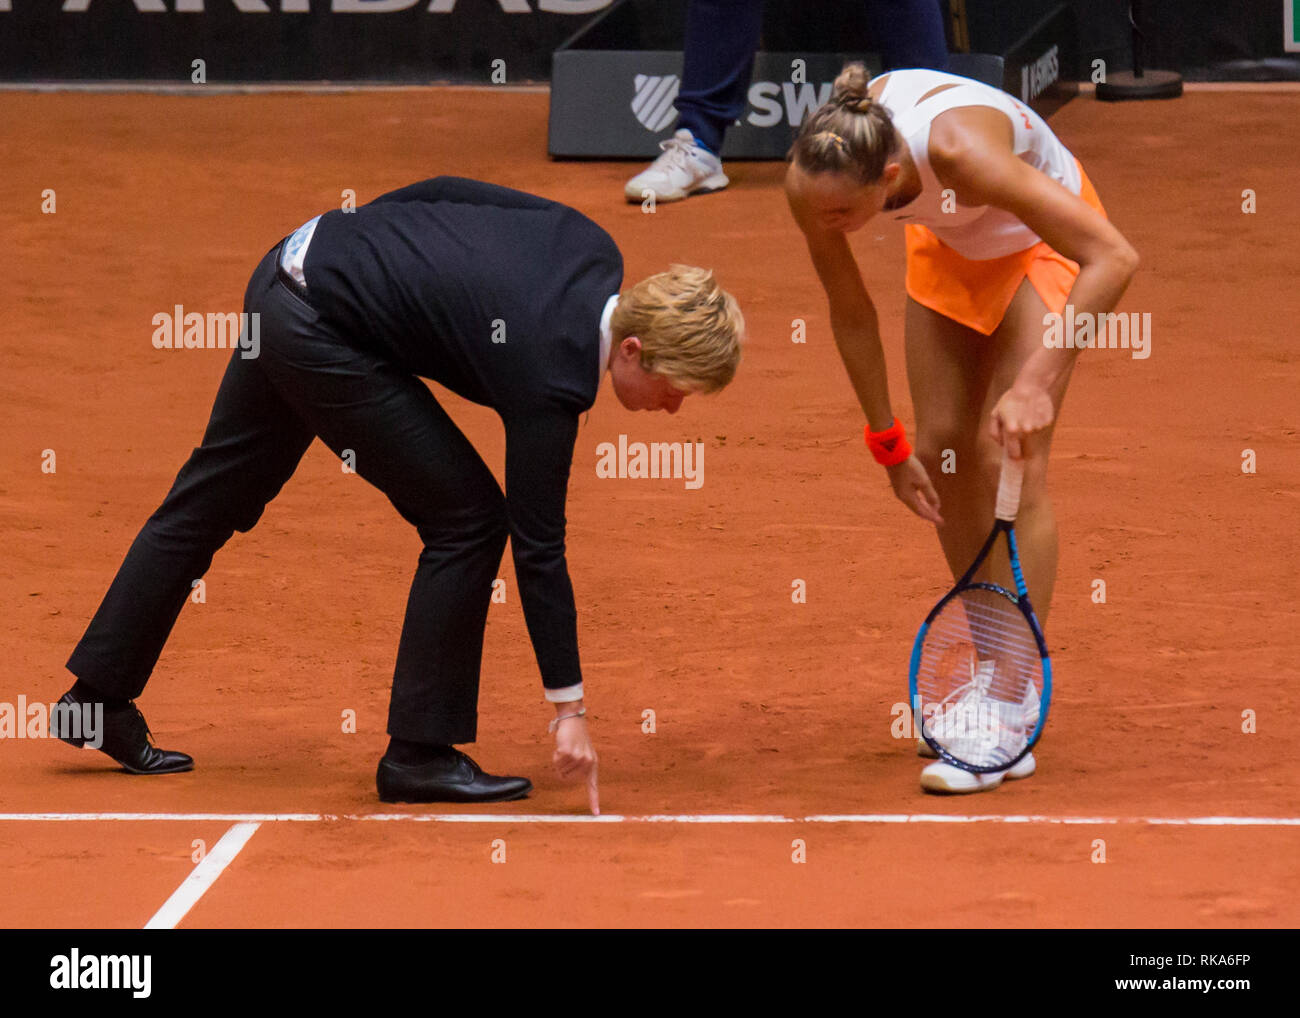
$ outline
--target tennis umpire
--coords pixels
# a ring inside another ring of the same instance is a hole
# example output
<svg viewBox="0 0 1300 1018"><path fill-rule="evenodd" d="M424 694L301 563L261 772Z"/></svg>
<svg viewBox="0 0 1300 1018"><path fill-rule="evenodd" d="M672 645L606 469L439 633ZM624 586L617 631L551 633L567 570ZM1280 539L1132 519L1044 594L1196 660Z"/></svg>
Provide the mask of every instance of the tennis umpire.
<svg viewBox="0 0 1300 1018"><path fill-rule="evenodd" d="M585 723L574 598L565 560L565 501L580 413L591 407L606 369L619 402L629 409L676 411L687 394L723 389L737 370L743 324L738 305L705 270L676 266L619 294L623 258L607 232L563 204L483 182L440 176L387 194L353 211L336 210L317 216L266 254L250 279L244 310L260 315L260 350L236 349L219 389L206 432L162 504L141 530L67 666L78 679L63 702L105 704L103 751L133 774L162 774L192 769L189 755L156 749L134 699L142 693L190 589L234 531L250 531L316 436L384 493L423 540L398 648L387 728L391 740L377 772L379 797L388 802L492 802L523 798L533 787L526 778L488 776L454 745L475 741L482 642L493 582L509 535L520 596L547 699L554 706L555 764L563 780L587 780L593 812L598 810L595 754ZM419 378L424 377L501 414L506 435L505 494L479 455Z"/></svg>

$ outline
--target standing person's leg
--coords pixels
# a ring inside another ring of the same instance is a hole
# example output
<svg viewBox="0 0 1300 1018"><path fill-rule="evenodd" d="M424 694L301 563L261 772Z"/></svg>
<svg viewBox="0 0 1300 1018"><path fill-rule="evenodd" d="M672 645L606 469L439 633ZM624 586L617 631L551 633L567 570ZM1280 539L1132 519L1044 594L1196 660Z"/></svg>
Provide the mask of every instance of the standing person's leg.
<svg viewBox="0 0 1300 1018"><path fill-rule="evenodd" d="M691 0L687 8L682 82L674 104L679 114L673 137L661 143L663 154L625 185L625 197L630 201L642 202L647 191L654 193L656 201L676 201L693 194L719 190L729 185L719 157L727 129L743 112L762 25L762 0Z"/></svg>
<svg viewBox="0 0 1300 1018"><path fill-rule="evenodd" d="M696 142L715 155L720 155L726 131L743 112L762 26L762 0L690 0L687 11L682 84L675 103L678 113L677 127L690 130Z"/></svg>
<svg viewBox="0 0 1300 1018"><path fill-rule="evenodd" d="M925 68L942 71L947 67L947 45L943 22L943 14L939 0L859 0L864 3L863 11L869 33L879 48L884 71L905 68Z"/></svg>
<svg viewBox="0 0 1300 1018"><path fill-rule="evenodd" d="M296 412L335 454L352 453L357 474L384 492L399 513L416 528L424 543L410 590L394 675L387 732L394 738L380 772L381 796L392 801L495 800L520 797L532 787L525 779L487 777L451 746L476 740L477 702L483 640L491 591L508 533L504 494L488 468L421 379L386 357L336 334L303 299L277 280L261 297L267 305L276 306L287 327L263 332L263 369ZM416 769L398 774L394 769L408 765Z"/></svg>

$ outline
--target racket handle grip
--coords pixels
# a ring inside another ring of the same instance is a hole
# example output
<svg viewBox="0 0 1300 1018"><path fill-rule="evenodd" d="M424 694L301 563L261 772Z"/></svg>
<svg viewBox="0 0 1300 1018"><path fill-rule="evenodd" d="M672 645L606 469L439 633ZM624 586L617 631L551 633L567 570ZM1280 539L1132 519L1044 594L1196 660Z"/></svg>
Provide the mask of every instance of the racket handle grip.
<svg viewBox="0 0 1300 1018"><path fill-rule="evenodd" d="M1019 506L1024 473L1024 462L1013 460L1004 449L995 512L998 519L1010 522L1015 520Z"/></svg>

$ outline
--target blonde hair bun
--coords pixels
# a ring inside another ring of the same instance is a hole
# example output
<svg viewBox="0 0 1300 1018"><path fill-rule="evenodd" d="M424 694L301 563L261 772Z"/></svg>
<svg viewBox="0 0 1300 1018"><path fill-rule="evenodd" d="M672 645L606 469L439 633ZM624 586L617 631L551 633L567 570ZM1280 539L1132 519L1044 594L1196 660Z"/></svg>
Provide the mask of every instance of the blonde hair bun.
<svg viewBox="0 0 1300 1018"><path fill-rule="evenodd" d="M834 82L830 100L803 120L787 157L809 173L834 172L847 173L863 184L874 183L880 179L886 165L898 148L896 133L888 107L871 99L868 93L869 78L866 68L860 61L845 66Z"/></svg>
<svg viewBox="0 0 1300 1018"><path fill-rule="evenodd" d="M866 113L872 103L868 93L869 76L864 64L860 62L854 62L844 66L834 82L832 92L832 101L855 112Z"/></svg>

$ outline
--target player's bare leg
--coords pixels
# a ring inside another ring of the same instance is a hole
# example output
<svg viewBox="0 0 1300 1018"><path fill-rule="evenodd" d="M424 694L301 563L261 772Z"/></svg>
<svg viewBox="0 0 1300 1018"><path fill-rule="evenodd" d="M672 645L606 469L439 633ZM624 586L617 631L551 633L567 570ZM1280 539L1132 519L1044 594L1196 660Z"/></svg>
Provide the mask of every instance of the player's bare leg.
<svg viewBox="0 0 1300 1018"><path fill-rule="evenodd" d="M917 449L944 506L944 523L937 531L954 579L962 574L979 552L992 523L993 497L1000 473L1002 450L987 431L992 407L1041 340L1041 321L1046 308L1028 285L1019 292L1001 327L990 337L983 336L909 300L906 319L909 382L917 419ZM1045 484L1050 429L1026 444L1026 474L1017 528L1026 580L1036 605L1049 606L1056 565L1056 526ZM929 764L922 775L922 786L931 791L968 792L998 787L1004 777L1023 778L1032 775L1037 767L1032 753L1006 772L977 776L943 763ZM1013 582L1005 557L986 568L987 579L1012 588ZM924 756L935 755L922 744L919 748Z"/></svg>
<svg viewBox="0 0 1300 1018"><path fill-rule="evenodd" d="M987 535L992 521L992 503L987 494L987 481L982 465L987 454L980 440L979 421L994 372L995 360L990 339L908 298L906 310L905 329L909 387L916 417L915 450L939 496L944 523L936 528L943 552L955 579L971 564ZM988 503L988 513L970 510Z"/></svg>
<svg viewBox="0 0 1300 1018"><path fill-rule="evenodd" d="M1045 628L1056 580L1059 549L1057 523L1047 488L1049 456L1056 421L1024 443L1025 476L1015 528L1026 586L1040 622ZM988 434L988 424L995 403L1014 382L1025 362L1043 343L1043 321L1048 309L1030 283L1025 279L992 339L996 361L993 378L981 409L979 430L986 491L995 491L1003 450ZM1058 418L1069 377L1068 371L1051 397ZM997 569L1006 574L1000 582L1008 584L1011 579L1007 565L999 563Z"/></svg>
<svg viewBox="0 0 1300 1018"><path fill-rule="evenodd" d="M960 576L974 559L991 525L978 513L970 513L969 506L978 506L985 497L976 428L972 426L985 403L994 365L988 338L908 298L906 307L905 328L908 380L916 419L914 448L938 495L944 522L935 528L944 554L954 578ZM937 754L918 738L918 754L931 758Z"/></svg>

